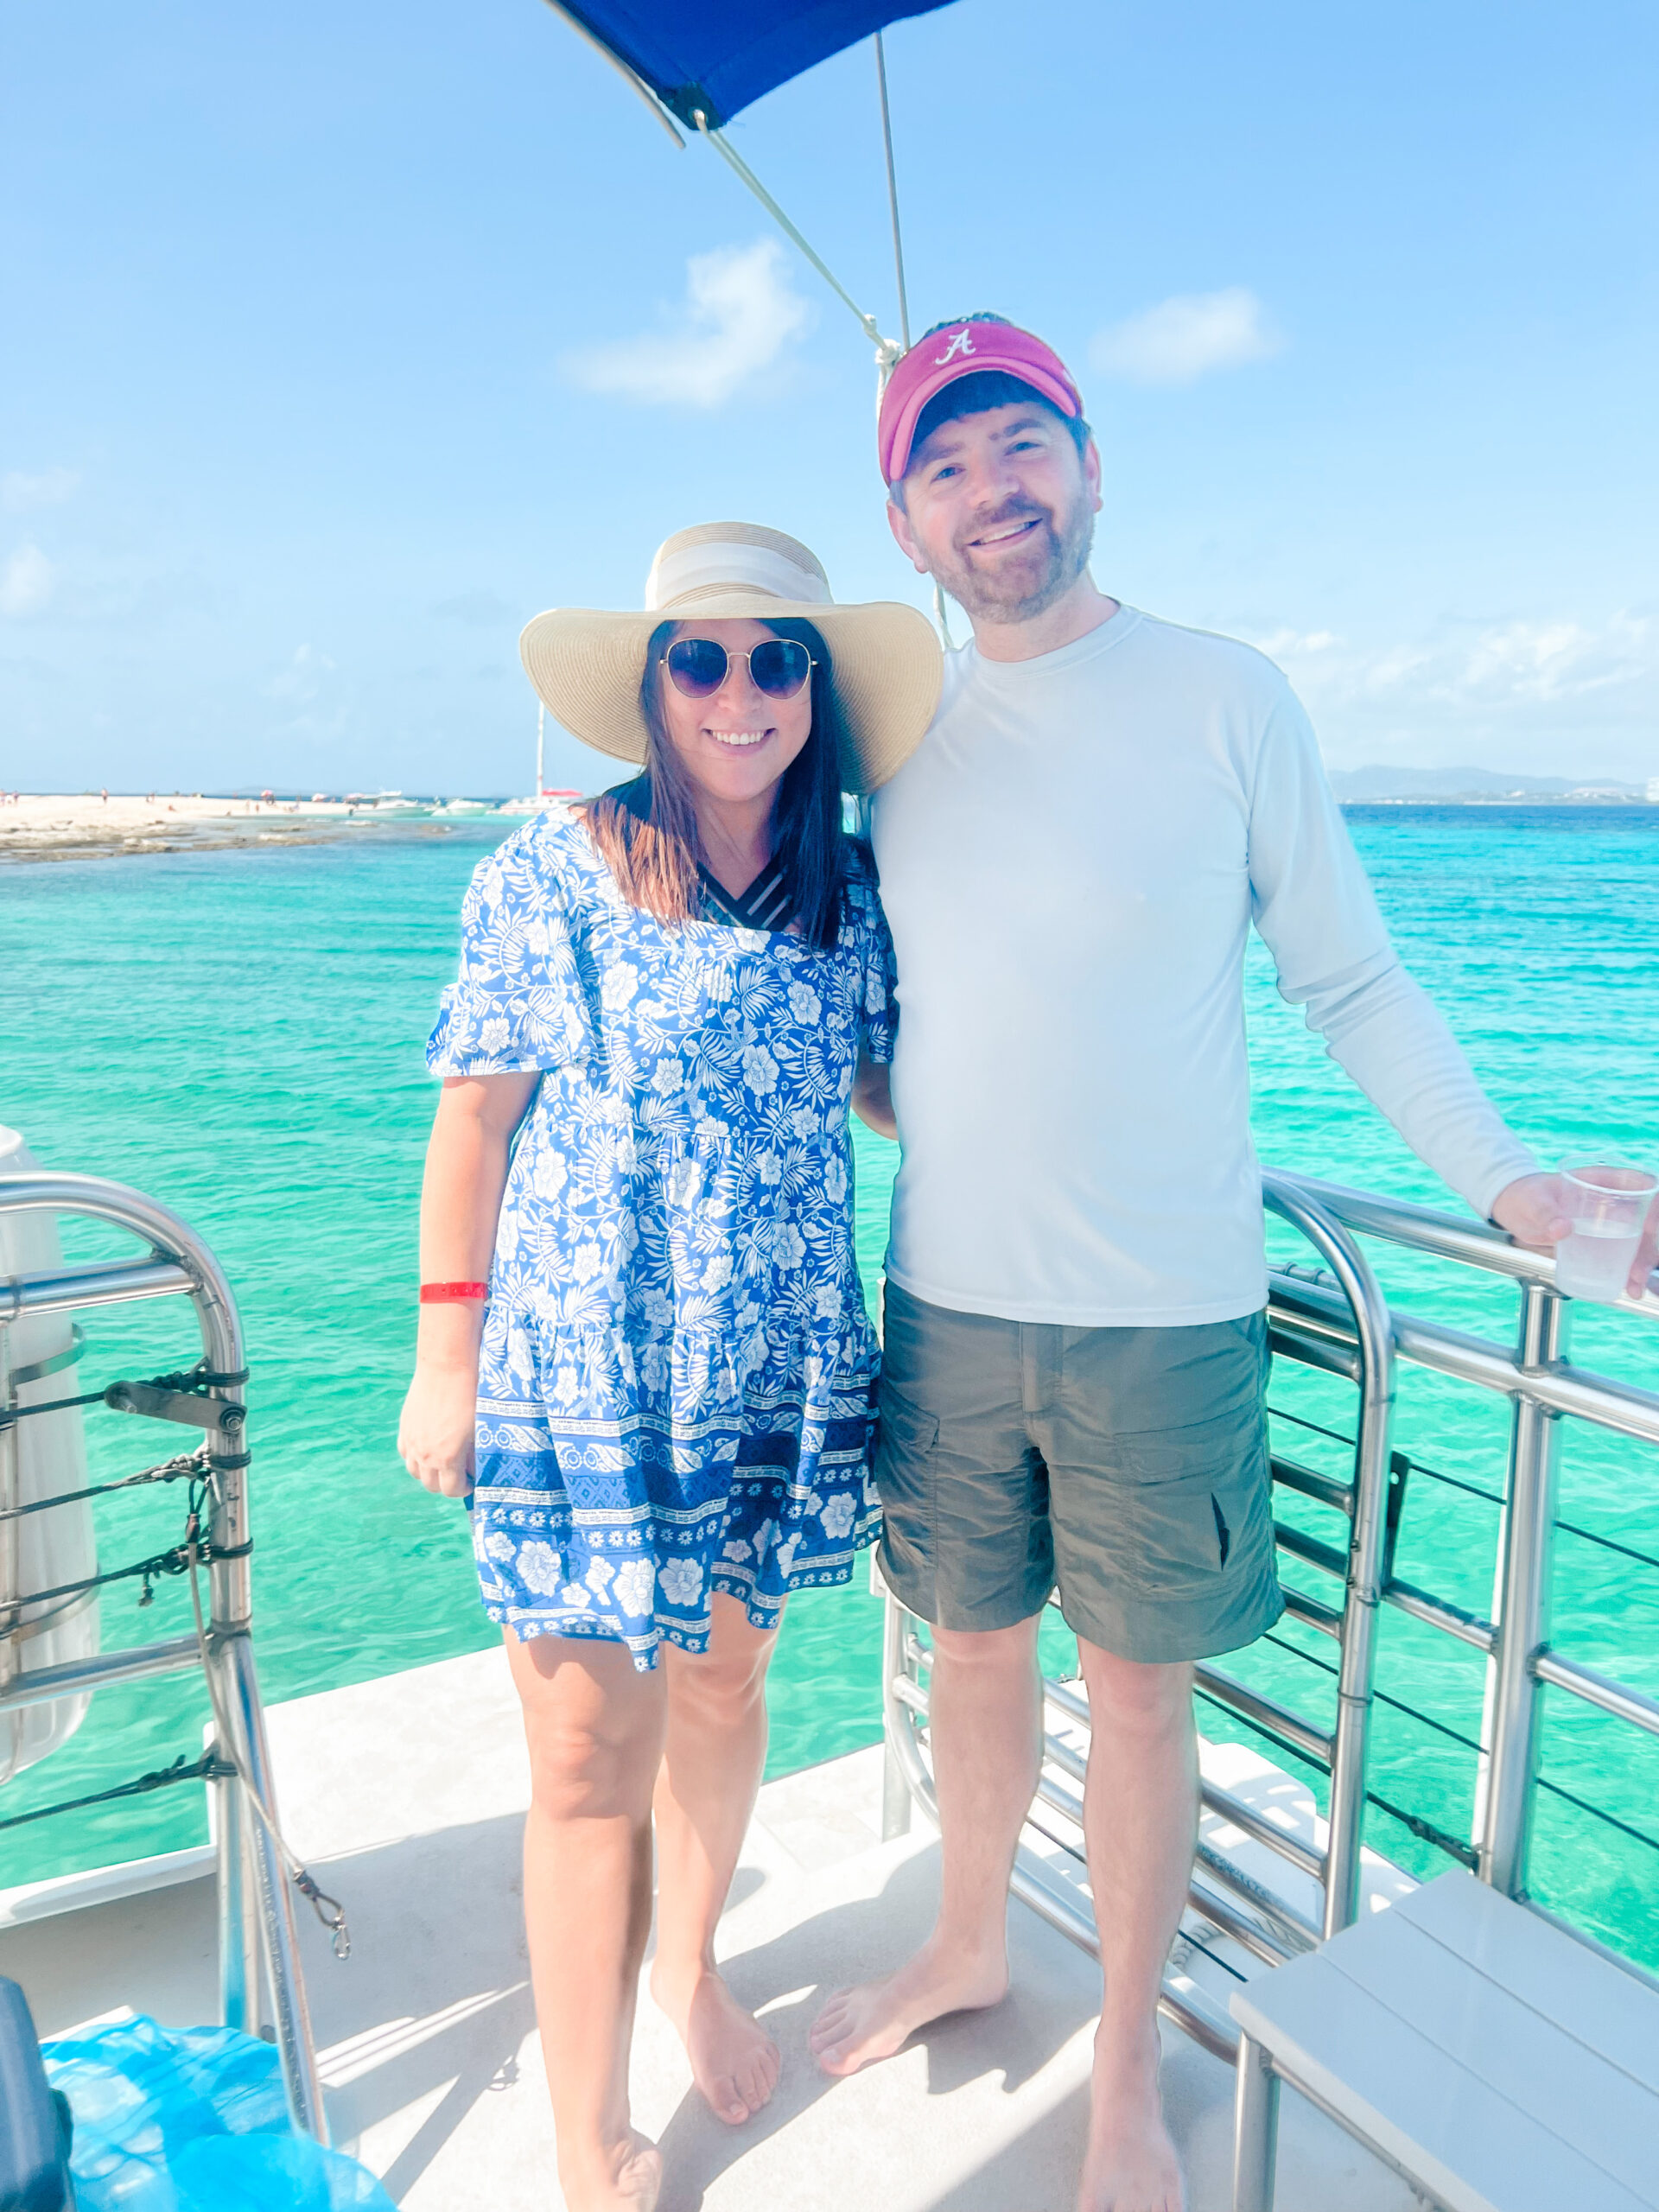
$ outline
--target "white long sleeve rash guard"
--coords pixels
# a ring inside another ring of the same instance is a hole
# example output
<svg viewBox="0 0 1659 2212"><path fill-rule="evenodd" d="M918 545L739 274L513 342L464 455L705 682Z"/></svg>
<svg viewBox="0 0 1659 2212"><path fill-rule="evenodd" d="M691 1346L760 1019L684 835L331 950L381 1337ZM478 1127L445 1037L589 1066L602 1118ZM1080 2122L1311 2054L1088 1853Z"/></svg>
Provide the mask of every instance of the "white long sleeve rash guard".
<svg viewBox="0 0 1659 2212"><path fill-rule="evenodd" d="M1497 1116L1444 1020L1399 961L1326 781L1309 721L1281 672L1251 647L1126 608L1059 652L1014 664L983 660L971 645L950 658L940 708L924 744L874 801L873 838L897 956L900 1016L892 1087L904 1155L895 1192L888 1274L914 1296L953 1310L1070 1325L1185 1325L1239 1317L1262 1306L1268 1294L1259 1169L1252 1144L1241 969L1252 920L1272 951L1281 991L1421 1158L1484 1216L1502 1188L1536 1164Z"/></svg>

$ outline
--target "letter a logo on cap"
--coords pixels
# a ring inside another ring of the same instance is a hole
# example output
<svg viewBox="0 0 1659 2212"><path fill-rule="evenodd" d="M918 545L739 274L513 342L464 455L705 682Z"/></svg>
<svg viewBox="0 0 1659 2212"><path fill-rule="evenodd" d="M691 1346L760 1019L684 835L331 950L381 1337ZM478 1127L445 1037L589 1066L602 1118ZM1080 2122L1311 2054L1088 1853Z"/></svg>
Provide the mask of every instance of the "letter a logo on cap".
<svg viewBox="0 0 1659 2212"><path fill-rule="evenodd" d="M925 334L895 365L882 393L878 416L878 454L884 480L890 487L906 474L918 424L934 396L957 378L998 370L1025 384L1065 416L1080 420L1084 410L1077 390L1059 357L1040 338L995 317L985 321L970 315ZM936 339L944 340L942 350L931 355L925 348Z"/></svg>

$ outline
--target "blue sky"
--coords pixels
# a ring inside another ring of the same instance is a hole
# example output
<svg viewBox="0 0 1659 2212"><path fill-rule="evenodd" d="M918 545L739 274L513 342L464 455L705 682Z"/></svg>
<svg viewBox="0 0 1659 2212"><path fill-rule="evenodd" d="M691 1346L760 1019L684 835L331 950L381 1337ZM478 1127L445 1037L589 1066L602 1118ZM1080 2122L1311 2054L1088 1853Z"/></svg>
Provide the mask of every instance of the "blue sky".
<svg viewBox="0 0 1659 2212"><path fill-rule="evenodd" d="M886 530L872 451L873 368L861 333L705 147L676 151L622 84L536 0L302 0L265 12L189 0L41 9L10 0L0 98L0 782L47 789L290 785L513 792L530 782L536 712L515 654L521 622L548 604L636 605L654 544L682 524L734 514L791 530L820 551L839 597L919 595ZM887 45L915 323L990 307L1044 331L1079 374L1106 461L1096 579L1134 604L1265 645L1309 700L1332 765L1460 763L1576 776L1659 774L1659 308L1651 6L1406 5L959 3L892 30ZM732 138L857 295L896 325L872 59L865 45L774 93L738 118ZM595 782L593 757L560 739L550 780Z"/></svg>

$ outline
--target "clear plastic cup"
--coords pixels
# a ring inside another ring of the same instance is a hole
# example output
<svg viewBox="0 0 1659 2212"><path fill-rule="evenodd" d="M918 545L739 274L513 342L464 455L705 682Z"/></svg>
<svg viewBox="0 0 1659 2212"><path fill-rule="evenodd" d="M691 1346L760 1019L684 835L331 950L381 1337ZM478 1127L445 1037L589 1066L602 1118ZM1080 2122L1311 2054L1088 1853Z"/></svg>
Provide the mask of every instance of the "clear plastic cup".
<svg viewBox="0 0 1659 2212"><path fill-rule="evenodd" d="M1562 1167L1560 1179L1563 1208L1573 1222L1572 1232L1555 1246L1557 1287L1575 1298L1614 1302L1624 1292L1650 1206L1659 1189L1659 1176L1629 1166L1583 1161Z"/></svg>

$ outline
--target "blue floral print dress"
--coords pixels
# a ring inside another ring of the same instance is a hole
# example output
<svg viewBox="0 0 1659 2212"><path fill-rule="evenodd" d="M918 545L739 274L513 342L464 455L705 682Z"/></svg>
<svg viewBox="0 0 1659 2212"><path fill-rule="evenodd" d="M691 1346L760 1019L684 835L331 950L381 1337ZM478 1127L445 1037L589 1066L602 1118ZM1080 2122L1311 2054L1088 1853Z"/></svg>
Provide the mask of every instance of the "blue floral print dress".
<svg viewBox="0 0 1659 2212"><path fill-rule="evenodd" d="M645 1669L661 1641L704 1649L714 1592L737 1597L758 1626L775 1626L790 1591L844 1582L880 1523L869 1462L878 1353L855 1264L849 1101L859 1051L882 1063L892 1058L892 948L864 849L852 845L837 944L820 952L798 937L699 920L668 926L626 903L580 820L549 814L520 830L477 869L464 906L461 963L427 1048L435 1075L539 1072L541 1080L517 1138L499 1220L480 1357L473 1531L485 1611L518 1633L618 1639Z"/></svg>

